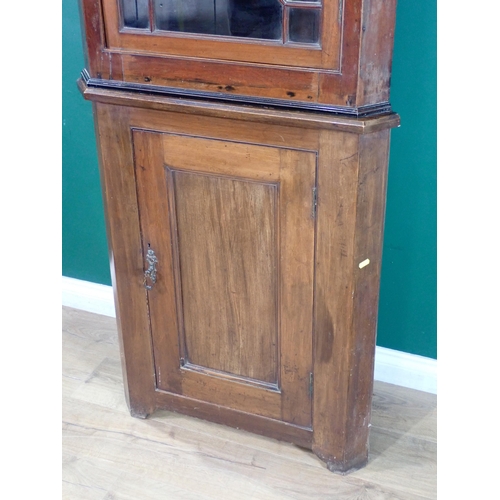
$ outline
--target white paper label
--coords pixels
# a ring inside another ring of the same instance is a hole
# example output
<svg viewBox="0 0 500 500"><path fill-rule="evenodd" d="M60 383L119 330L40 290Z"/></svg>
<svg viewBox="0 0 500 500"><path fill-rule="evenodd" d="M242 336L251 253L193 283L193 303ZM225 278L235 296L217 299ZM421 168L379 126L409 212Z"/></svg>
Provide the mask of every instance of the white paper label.
<svg viewBox="0 0 500 500"><path fill-rule="evenodd" d="M359 268L362 269L362 268L367 266L370 262L370 260L368 259L366 259L360 263L359 264Z"/></svg>

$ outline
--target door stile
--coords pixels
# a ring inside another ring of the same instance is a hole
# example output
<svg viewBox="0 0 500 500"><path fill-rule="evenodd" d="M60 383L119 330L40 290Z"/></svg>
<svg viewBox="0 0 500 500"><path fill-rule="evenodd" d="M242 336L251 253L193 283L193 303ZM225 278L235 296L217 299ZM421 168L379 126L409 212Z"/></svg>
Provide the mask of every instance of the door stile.
<svg viewBox="0 0 500 500"><path fill-rule="evenodd" d="M280 173L281 183L280 227L281 235L281 322L281 344L282 416L283 420L305 427L312 426L311 414L312 402L309 394L310 374L312 370L312 334L314 262L314 237L315 225L312 217L311 194L316 184L316 153L283 149L281 153Z"/></svg>
<svg viewBox="0 0 500 500"><path fill-rule="evenodd" d="M148 291L148 301L156 379L156 389L167 387L174 392L181 392L181 380L178 370L179 359L178 322L172 247L170 243L171 239L168 193L163 164L163 145L162 134L133 130L133 139L135 159L135 168L143 254L150 248L154 251L158 261L157 280L152 289ZM158 230L158 220L162 223L163 230ZM163 314L154 314L154 311L163 311ZM157 182L161 178L165 182Z"/></svg>

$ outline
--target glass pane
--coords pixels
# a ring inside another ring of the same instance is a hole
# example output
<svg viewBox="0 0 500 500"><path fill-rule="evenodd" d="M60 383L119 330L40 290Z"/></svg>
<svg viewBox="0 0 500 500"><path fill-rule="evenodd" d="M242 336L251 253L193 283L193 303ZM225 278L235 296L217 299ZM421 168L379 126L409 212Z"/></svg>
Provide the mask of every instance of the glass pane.
<svg viewBox="0 0 500 500"><path fill-rule="evenodd" d="M282 33L282 7L278 0L155 0L156 27L161 30L243 37L263 39L281 39Z"/></svg>
<svg viewBox="0 0 500 500"><path fill-rule="evenodd" d="M282 7L278 0L229 0L230 10L230 29L233 36L267 39L282 39Z"/></svg>
<svg viewBox="0 0 500 500"><path fill-rule="evenodd" d="M319 40L319 36L320 10L314 9L307 9L291 8L289 12L289 40L294 42L305 43L317 43Z"/></svg>
<svg viewBox="0 0 500 500"><path fill-rule="evenodd" d="M156 28L161 30L194 33L216 34L216 28L217 24L216 17L216 10L214 0L155 0L155 10Z"/></svg>
<svg viewBox="0 0 500 500"><path fill-rule="evenodd" d="M149 15L148 0L121 0L124 25L125 27L136 28L149 28Z"/></svg>

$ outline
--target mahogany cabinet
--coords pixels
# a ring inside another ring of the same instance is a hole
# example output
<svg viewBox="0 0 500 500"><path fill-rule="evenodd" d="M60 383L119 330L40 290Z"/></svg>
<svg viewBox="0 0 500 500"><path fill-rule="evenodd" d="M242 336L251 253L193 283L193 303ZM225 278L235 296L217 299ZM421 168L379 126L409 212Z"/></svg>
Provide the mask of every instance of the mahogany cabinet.
<svg viewBox="0 0 500 500"><path fill-rule="evenodd" d="M313 450L331 470L344 473L362 466L367 460L390 129L399 125L399 116L389 110L388 97L394 14L393 0L246 0L100 0L82 0L82 16L86 30L87 67L78 83L84 96L93 102L126 396L132 416L145 418L157 409L168 409L299 444Z"/></svg>

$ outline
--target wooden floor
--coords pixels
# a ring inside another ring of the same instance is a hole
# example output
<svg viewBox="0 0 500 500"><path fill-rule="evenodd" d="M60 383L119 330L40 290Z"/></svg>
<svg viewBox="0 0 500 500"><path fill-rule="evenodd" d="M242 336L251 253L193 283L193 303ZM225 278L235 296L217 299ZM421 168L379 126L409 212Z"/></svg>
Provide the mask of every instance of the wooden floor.
<svg viewBox="0 0 500 500"><path fill-rule="evenodd" d="M436 396L430 394L379 382L375 382L370 443L369 464L361 470L346 476L330 473L322 462L309 451L296 446L166 411L159 411L145 420L131 418L125 405L115 319L68 308L63 308L63 427L63 499L71 500L228 499L240 500L295 499L371 499L436 499Z"/></svg>

